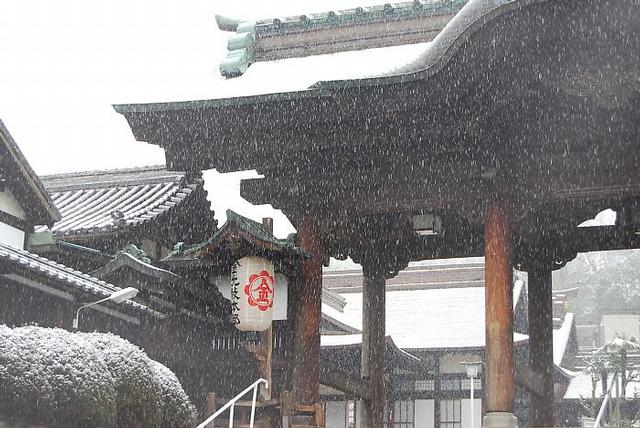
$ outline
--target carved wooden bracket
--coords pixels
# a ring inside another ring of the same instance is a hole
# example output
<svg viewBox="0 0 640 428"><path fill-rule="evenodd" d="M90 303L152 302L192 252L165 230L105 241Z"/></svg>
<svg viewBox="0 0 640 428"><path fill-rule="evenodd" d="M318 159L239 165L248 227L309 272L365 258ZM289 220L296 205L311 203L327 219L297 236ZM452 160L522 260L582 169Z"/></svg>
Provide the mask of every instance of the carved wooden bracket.
<svg viewBox="0 0 640 428"><path fill-rule="evenodd" d="M369 271L388 278L394 277L401 270L407 267L408 263L411 259L412 250L417 244L418 237L414 230L409 217L405 215L396 215L370 216L359 217L344 223L337 234L338 238L333 241L331 251L332 255L339 259L345 259L350 256L353 261L362 265L364 271Z"/></svg>

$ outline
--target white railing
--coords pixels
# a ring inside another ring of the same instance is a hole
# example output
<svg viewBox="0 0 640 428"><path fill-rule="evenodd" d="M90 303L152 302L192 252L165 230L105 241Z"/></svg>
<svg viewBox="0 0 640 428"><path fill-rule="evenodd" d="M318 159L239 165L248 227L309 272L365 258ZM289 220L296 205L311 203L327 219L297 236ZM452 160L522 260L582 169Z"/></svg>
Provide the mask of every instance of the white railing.
<svg viewBox="0 0 640 428"><path fill-rule="evenodd" d="M611 381L608 387L599 411L593 426L593 428L600 428L604 426L605 418L605 414L608 408L609 412L609 415L611 415L611 408L612 392L614 385L618 385L618 374L616 371L611 378Z"/></svg>
<svg viewBox="0 0 640 428"><path fill-rule="evenodd" d="M258 388L260 384L264 384L267 389L269 386L267 380L260 378L253 383L240 393L200 424L196 428L205 428L217 417L228 409L229 409L229 428L233 428L234 416L234 410L236 402L250 391L253 390L252 404L249 427L252 428L254 427L255 412Z"/></svg>

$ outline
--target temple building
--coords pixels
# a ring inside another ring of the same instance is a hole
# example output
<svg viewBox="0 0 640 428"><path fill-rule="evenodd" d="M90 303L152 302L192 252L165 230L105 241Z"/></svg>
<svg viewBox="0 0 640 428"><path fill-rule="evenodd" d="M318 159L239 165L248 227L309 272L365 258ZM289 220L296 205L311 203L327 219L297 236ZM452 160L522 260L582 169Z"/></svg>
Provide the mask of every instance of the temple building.
<svg viewBox="0 0 640 428"><path fill-rule="evenodd" d="M581 252L637 248L640 145L639 39L633 36L640 25L638 2L623 0L615 3L516 0L504 1L471 0L460 8L414 60L375 77L369 73L340 80L322 79L310 87L236 97L207 100L114 106L127 120L137 140L164 147L169 170L197 171L216 168L220 173L256 169L262 178L243 180L240 194L252 203L280 207L297 229L297 242L304 253L298 285L303 295L296 303L296 319L291 393L301 407L319 403L322 265L329 257L350 258L363 265L360 380L363 426L384 427L389 386L384 376L387 354L385 283L415 260L485 256L483 391L483 426L516 427L516 377L522 375L530 399L528 424L535 427L555 425L552 274ZM373 12L370 21L361 7L343 20L336 19L336 31L324 31L339 13L288 21L277 18L259 23L245 35L237 24L228 26L243 38L230 40L229 48L253 46L256 60L269 40L277 40L285 53L284 41L292 41L291 57L301 53L295 47L307 34L328 39L344 27L391 21L397 8L405 18L418 15L424 4L415 1L413 12L392 5ZM513 268L528 272L528 362L518 367L513 304ZM618 213L615 226L578 227L607 207Z"/></svg>
<svg viewBox="0 0 640 428"><path fill-rule="evenodd" d="M386 420L389 426L418 428L440 426L471 427L470 382L463 362L479 362L483 359L485 334L483 321L484 315L484 263L481 258L438 260L412 263L386 284L386 298L387 338L403 351L418 358L421 363L410 365L396 359L387 359L388 397ZM362 271L358 270L327 271L323 276L323 307L322 354L343 352L350 347L359 349L361 344L362 294ZM566 294L554 291L554 395L560 409L571 407L573 419L563 420L563 425L579 424L579 412L573 411L573 403L563 403L563 396L574 376L578 351L573 313L567 312ZM362 402L337 392L321 388L321 394L326 403L327 426L336 427L360 426ZM519 273L514 285L514 309L515 351L518 364L525 365L528 359L527 281L525 275ZM523 379L515 379L519 384L515 411L520 422L526 427L528 419L529 402ZM481 370L475 381L474 426L481 426L483 376ZM325 294L331 295L331 299L324 299ZM346 364L344 353L341 364Z"/></svg>

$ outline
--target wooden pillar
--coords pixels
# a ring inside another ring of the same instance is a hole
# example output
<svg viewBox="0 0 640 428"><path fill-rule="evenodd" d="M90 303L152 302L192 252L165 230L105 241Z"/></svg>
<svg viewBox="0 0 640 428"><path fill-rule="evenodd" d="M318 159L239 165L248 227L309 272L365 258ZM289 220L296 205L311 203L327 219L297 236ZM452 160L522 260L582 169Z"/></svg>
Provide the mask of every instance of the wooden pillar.
<svg viewBox="0 0 640 428"><path fill-rule="evenodd" d="M533 371L542 376L543 381L544 395L539 395L534 393L530 393L530 402L529 421L531 427L554 427L554 373L553 350L553 317L552 288L552 270L544 265L534 263L528 274L528 301L529 347L530 366Z"/></svg>
<svg viewBox="0 0 640 428"><path fill-rule="evenodd" d="M495 200L489 203L485 216L485 326L486 330L485 365L485 384L484 397L486 413L484 426L511 426L516 423L513 415L515 391L514 376L513 327L513 293L511 256L512 240L505 201Z"/></svg>
<svg viewBox="0 0 640 428"><path fill-rule="evenodd" d="M305 215L298 229L298 243L303 250L311 254L311 257L302 262L297 293L297 302L295 314L294 356L293 379L293 396L296 403L316 403L318 398L321 307L322 275L322 258L320 249L321 245L316 226L309 216Z"/></svg>
<svg viewBox="0 0 640 428"><path fill-rule="evenodd" d="M273 379L273 321L271 325L266 331L260 333L260 346L263 359L260 365L261 376L268 381L268 388L261 388L260 392L262 400L270 400L272 397L272 391L274 390ZM273 234L273 218L263 218L262 223L265 229L271 234Z"/></svg>
<svg viewBox="0 0 640 428"><path fill-rule="evenodd" d="M363 421L363 427L372 428L384 428L385 390L385 364L384 360L385 340L385 278L383 270L363 265L363 307L361 373L362 378L369 382L371 395L370 399L364 400L364 406L362 415Z"/></svg>

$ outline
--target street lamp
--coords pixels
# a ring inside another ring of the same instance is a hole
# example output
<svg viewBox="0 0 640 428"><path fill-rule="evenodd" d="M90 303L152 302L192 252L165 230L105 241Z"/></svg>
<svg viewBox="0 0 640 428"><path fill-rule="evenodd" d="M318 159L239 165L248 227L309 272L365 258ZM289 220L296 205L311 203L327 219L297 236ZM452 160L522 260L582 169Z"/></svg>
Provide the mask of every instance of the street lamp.
<svg viewBox="0 0 640 428"><path fill-rule="evenodd" d="M471 423L470 427L474 428L474 381L477 376L481 373L482 369L482 361L472 362L463 362L459 363L464 365L466 369L466 373L470 380L470 411Z"/></svg>
<svg viewBox="0 0 640 428"><path fill-rule="evenodd" d="M77 310L76 315L73 321L73 329L78 329L78 325L79 313L81 309L89 307L108 301L112 301L117 304L120 304L136 296L138 292L137 288L128 287L114 292L112 294L105 298L95 302L83 305Z"/></svg>

